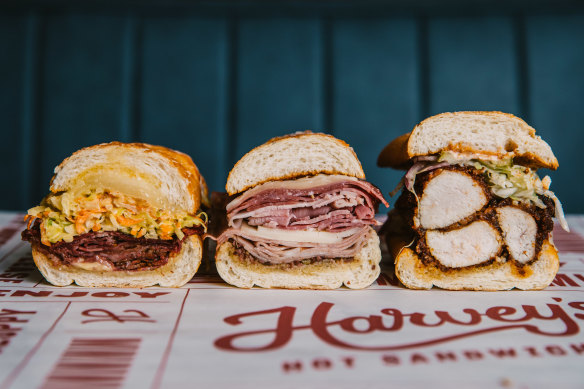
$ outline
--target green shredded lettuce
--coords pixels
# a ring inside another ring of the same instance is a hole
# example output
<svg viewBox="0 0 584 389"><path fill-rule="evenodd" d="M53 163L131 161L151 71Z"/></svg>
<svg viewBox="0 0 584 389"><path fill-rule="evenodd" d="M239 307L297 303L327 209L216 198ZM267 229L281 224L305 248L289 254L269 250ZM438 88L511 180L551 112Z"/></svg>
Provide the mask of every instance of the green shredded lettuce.
<svg viewBox="0 0 584 389"><path fill-rule="evenodd" d="M482 170L493 193L497 196L503 198L510 198L517 201L535 204L538 207L545 208L545 205L538 196L546 189L538 176L534 170L528 167L514 164L511 158L494 161L486 161L477 159L463 160L458 158L451 152L445 151L440 154L438 161L441 162L445 161L451 164L456 164L473 167L478 170Z"/></svg>
<svg viewBox="0 0 584 389"><path fill-rule="evenodd" d="M206 232L207 216L203 211L196 215L191 215L183 212L173 213L149 207L137 200L115 193L90 191L75 199L67 192L60 194L51 194L42 201L41 205L28 210L29 218L41 218L41 238L43 243L55 243L59 241L71 242L74 236L91 231L118 231L138 237L143 237L155 239L171 239L173 235L180 239L184 238L183 228L202 226Z"/></svg>

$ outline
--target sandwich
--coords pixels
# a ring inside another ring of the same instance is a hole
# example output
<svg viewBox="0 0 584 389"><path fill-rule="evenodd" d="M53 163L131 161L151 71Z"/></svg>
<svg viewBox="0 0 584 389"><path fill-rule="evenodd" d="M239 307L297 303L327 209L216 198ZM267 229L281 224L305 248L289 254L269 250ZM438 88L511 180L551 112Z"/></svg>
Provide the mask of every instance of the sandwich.
<svg viewBox="0 0 584 389"><path fill-rule="evenodd" d="M551 179L547 176L542 179L535 173L538 168L557 169L558 162L549 145L535 134L535 130L518 117L500 112L456 112L436 115L421 122L410 132L395 139L386 146L379 156L377 165L408 170L393 194L403 188L384 228L387 243L394 258L396 275L406 287L414 289L428 289L433 286L453 290L505 290L515 288L526 290L543 289L551 283L559 267L557 251L552 241L553 217L558 218L562 227L568 230L560 201L550 189Z"/></svg>
<svg viewBox="0 0 584 389"><path fill-rule="evenodd" d="M373 227L378 224L375 215L379 202L388 205L378 188L367 182L361 164L352 148L344 142L330 135L308 132L304 132L273 139L249 152L239 160L228 175L226 190L231 197L225 208L227 227L217 238L216 265L219 274L228 284L248 289L255 285L268 288L285 288L334 289L343 285L355 289L367 287L378 278L381 255L378 236Z"/></svg>
<svg viewBox="0 0 584 389"><path fill-rule="evenodd" d="M143 287L157 284L164 287L178 287L189 281L198 269L202 255L202 236L206 233L207 217L201 210L201 204L208 204L206 183L190 157L185 154L164 147L138 143L112 143L84 148L76 152L56 167L50 186L50 192L37 207L31 208L25 218L29 222L21 238L31 243L34 262L49 283L59 286L75 283L81 286L108 287Z"/></svg>

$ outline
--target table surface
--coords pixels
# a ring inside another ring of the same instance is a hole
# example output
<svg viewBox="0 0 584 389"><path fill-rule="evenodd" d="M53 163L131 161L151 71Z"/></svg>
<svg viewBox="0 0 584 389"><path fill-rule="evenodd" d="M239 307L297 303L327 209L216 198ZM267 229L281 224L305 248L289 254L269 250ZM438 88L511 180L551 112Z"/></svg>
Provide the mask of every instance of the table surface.
<svg viewBox="0 0 584 389"><path fill-rule="evenodd" d="M472 292L453 292L436 289L425 291L407 290L398 283L388 267L368 289L357 291L344 288L330 291L273 290L259 289L242 290L226 285L207 265L183 288L105 289L50 286L34 266L29 244L21 241L22 214L0 212L0 388L117 388L236 387L240 388L289 387L317 388L408 387L548 388L553 385L561 388L584 387L584 216L568 216L571 234L555 228L554 240L560 251L560 270L551 286L542 291Z"/></svg>

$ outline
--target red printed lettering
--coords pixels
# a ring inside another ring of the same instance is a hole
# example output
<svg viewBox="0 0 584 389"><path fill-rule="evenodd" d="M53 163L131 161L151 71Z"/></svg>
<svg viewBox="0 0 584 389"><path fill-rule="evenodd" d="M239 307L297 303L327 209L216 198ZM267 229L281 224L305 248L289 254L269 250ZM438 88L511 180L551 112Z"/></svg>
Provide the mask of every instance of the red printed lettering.
<svg viewBox="0 0 584 389"><path fill-rule="evenodd" d="M573 280L567 275L558 273L555 277L552 283L553 286L563 286L561 287L567 286L571 286L575 287L579 286L578 283Z"/></svg>
<svg viewBox="0 0 584 389"><path fill-rule="evenodd" d="M498 358L512 357L512 358L516 357L516 353L515 349L490 349L489 352L490 353L494 356Z"/></svg>
<svg viewBox="0 0 584 389"><path fill-rule="evenodd" d="M296 361L292 362L285 362L282 364L282 368L285 373L294 372L300 372L302 369L302 363L299 361Z"/></svg>
<svg viewBox="0 0 584 389"><path fill-rule="evenodd" d="M169 292L132 292L135 294L141 297L142 298L156 298L156 297L169 294Z"/></svg>
<svg viewBox="0 0 584 389"><path fill-rule="evenodd" d="M533 347L525 347L525 349L531 356L536 357L541 357L541 354Z"/></svg>
<svg viewBox="0 0 584 389"><path fill-rule="evenodd" d="M38 313L35 311L23 311L8 309L2 309L0 312L0 323L8 323L6 324L0 324L0 353L3 353L3 348L9 345L12 338L16 336L22 329L22 327L16 326L13 324L18 323L25 323L29 321L29 317L23 317L20 315L32 315Z"/></svg>
<svg viewBox="0 0 584 389"><path fill-rule="evenodd" d="M129 293L123 292L116 292L111 291L107 292L97 292L92 294L92 296L97 297L111 298L112 297L118 298L119 297L125 297L129 296Z"/></svg>
<svg viewBox="0 0 584 389"><path fill-rule="evenodd" d="M4 316L22 314L34 314L37 312L35 311L21 311L9 309L2 309L0 312L0 316Z"/></svg>
<svg viewBox="0 0 584 389"><path fill-rule="evenodd" d="M49 291L37 291L39 292L24 290L17 290L19 291L14 291L11 296L14 297L30 296L39 297L45 297L49 296L53 292Z"/></svg>
<svg viewBox="0 0 584 389"><path fill-rule="evenodd" d="M69 294L60 294L53 296L56 297L83 297L88 295L88 292L73 292Z"/></svg>
<svg viewBox="0 0 584 389"><path fill-rule="evenodd" d="M469 360L480 360L483 358L483 354L479 351L475 350L467 350L469 351L464 351L463 355Z"/></svg>
<svg viewBox="0 0 584 389"><path fill-rule="evenodd" d="M214 343L216 347L233 351L260 351L277 349L288 343L292 336L293 328L292 323L295 311L294 307L282 307L280 308L253 312L230 316L224 319L225 322L232 325L239 325L243 323L242 319L246 317L266 315L276 313L278 318L276 328L264 330L250 331L227 336L217 339ZM253 347L254 346L238 347L233 343L238 339L261 334L267 334L274 333L274 339L269 343L263 346Z"/></svg>
<svg viewBox="0 0 584 389"><path fill-rule="evenodd" d="M110 311L103 309L90 309L82 312L83 316L91 317L94 319L90 319L82 321L82 324L97 322L108 321L114 321L119 323L130 322L155 322L155 320L151 319L150 316L141 311L137 310L125 310L122 312L127 314L120 314L116 315Z"/></svg>
<svg viewBox="0 0 584 389"><path fill-rule="evenodd" d="M584 343L580 343L582 344L572 344L569 346L573 349L572 350L578 354L584 354Z"/></svg>
<svg viewBox="0 0 584 389"><path fill-rule="evenodd" d="M508 322L519 322L523 321L528 320L528 317L526 316L518 318L504 318L507 316L513 315L517 313L517 309L510 307L501 306L498 306L487 309L485 315L490 318L497 321Z"/></svg>
<svg viewBox="0 0 584 389"><path fill-rule="evenodd" d="M329 359L325 358L318 358L314 360L313 359L312 366L317 370L327 370L331 368L332 367L332 363Z"/></svg>
<svg viewBox="0 0 584 389"><path fill-rule="evenodd" d="M28 275L28 273L16 273L7 272L0 274L0 278L6 278L10 279L17 278L26 278Z"/></svg>
<svg viewBox="0 0 584 389"><path fill-rule="evenodd" d="M450 361L456 361L457 359L455 354L451 352L437 352L435 355L439 362Z"/></svg>
<svg viewBox="0 0 584 389"><path fill-rule="evenodd" d="M429 362L427 358L423 355L418 353L414 353L413 355L412 353L410 360L412 364L423 363L427 363Z"/></svg>
<svg viewBox="0 0 584 389"><path fill-rule="evenodd" d="M341 360L344 364L346 367L351 368L354 366L354 358L352 357L342 357Z"/></svg>
<svg viewBox="0 0 584 389"><path fill-rule="evenodd" d="M400 363L400 359L395 355L388 354L384 354L382 357L382 361L386 364L391 365L399 365Z"/></svg>
<svg viewBox="0 0 584 389"><path fill-rule="evenodd" d="M584 311L584 302L570 302L568 305L573 308ZM577 313L573 315L575 316L575 317L580 319L584 319L584 314L580 313Z"/></svg>
<svg viewBox="0 0 584 389"><path fill-rule="evenodd" d="M555 345L550 345L545 347L546 353L547 351L550 355L561 356L565 355L568 353L562 347Z"/></svg>
<svg viewBox="0 0 584 389"><path fill-rule="evenodd" d="M576 335L581 331L575 319L584 319L584 313L578 312L571 315L558 304L546 304L540 307L532 305L489 307L482 313L475 309L466 308L461 311L468 316L463 319L449 311L437 310L430 314L422 312L404 313L396 308L385 308L380 310L381 315L360 315L345 317L335 320L329 320L334 304L327 302L322 302L314 309L308 325L294 325L295 308L289 306L260 311L239 314L223 319L228 325L237 326L244 324L244 319L269 315L277 315L273 327L250 330L224 336L216 340L214 344L217 348L231 351L254 352L277 349L288 344L296 331L308 330L325 344L345 349L369 351L392 351L412 349L439 344L488 333L521 329L531 334L556 337ZM442 336L436 336L434 331L426 331L430 338L417 340L413 342L399 342L400 336L388 336L386 341L395 343L385 344L379 340L384 338L379 334L401 331L406 325L424 328L441 326L458 327L482 326L478 328L457 332ZM584 302L569 302L569 306L580 311L584 311ZM370 342L359 344L356 339L375 336L375 346ZM261 343L253 345L248 338L262 339ZM271 340L265 342L265 338L258 335L273 334ZM543 326L543 321L554 322L555 326ZM494 355L508 355L494 350ZM471 353L466 359L479 357ZM350 334L348 338L341 337L341 333ZM557 302L562 302L561 298L553 298Z"/></svg>

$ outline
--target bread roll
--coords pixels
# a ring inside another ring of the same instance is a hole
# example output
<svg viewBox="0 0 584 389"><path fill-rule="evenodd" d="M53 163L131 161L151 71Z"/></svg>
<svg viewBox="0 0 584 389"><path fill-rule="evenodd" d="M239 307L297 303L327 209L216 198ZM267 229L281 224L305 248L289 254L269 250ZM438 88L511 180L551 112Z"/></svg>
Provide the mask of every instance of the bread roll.
<svg viewBox="0 0 584 389"><path fill-rule="evenodd" d="M247 153L232 169L226 183L226 191L232 195L238 194L226 206L228 228L219 236L216 257L216 264L219 275L227 282L238 287L250 288L255 285L268 288L311 289L334 289L343 285L355 289L367 287L378 277L381 254L377 234L370 226L378 224L374 218L377 204L381 201L387 204L378 189L364 180L365 175L354 151L344 142L329 135L304 132L273 139Z"/></svg>
<svg viewBox="0 0 584 389"><path fill-rule="evenodd" d="M479 112L464 112L444 113L430 117L418 124L412 131L397 138L388 144L380 154L378 158L378 165L383 167L404 168L412 157L431 155L448 150L485 157L512 158L521 164L538 168L547 168L555 170L558 166L558 162L549 145L535 134L535 130L521 119L511 114L499 112Z"/></svg>
<svg viewBox="0 0 584 389"><path fill-rule="evenodd" d="M34 260L44 277L53 285L64 286L74 282L81 286L110 287L142 287L154 285L178 287L189 281L198 269L202 255L202 235L206 230L206 215L200 211L201 204L208 204L206 183L190 157L185 154L164 147L145 144L113 142L89 147L77 151L56 167L50 188L51 192L40 205L29 210L27 227L22 238L31 242Z"/></svg>
<svg viewBox="0 0 584 389"><path fill-rule="evenodd" d="M298 177L315 175L320 173L331 174L339 174L364 179L365 177L361 164L352 148L344 142L330 135L306 131L275 138L251 150L240 159L229 173L226 185L227 191L231 196L268 181L293 179Z"/></svg>
<svg viewBox="0 0 584 389"><path fill-rule="evenodd" d="M551 181L548 176L541 180L535 172L538 167L557 169L558 163L548 144L535 134L535 130L520 119L512 115L499 112L456 112L436 115L421 122L410 132L391 141L379 155L378 165L408 169L401 182L404 188L388 220L386 241L393 255L397 276L406 287L414 289L429 289L434 286L450 290L505 290L515 288L526 290L543 289L552 282L559 266L557 251L552 242L553 216L557 217L564 228L568 229L559 200L549 189Z"/></svg>
<svg viewBox="0 0 584 389"><path fill-rule="evenodd" d="M444 271L435 266L424 264L412 249L405 247L409 242L402 242L400 247L393 246L393 250L400 251L395 260L395 271L398 278L405 286L411 289L430 289L434 286L450 290L464 290L487 291L509 290L515 288L523 290L538 290L547 287L553 280L559 268L559 260L556 249L550 241L546 240L536 261L530 266L518 267L511 261L500 262L496 261L486 266L455 269Z"/></svg>

